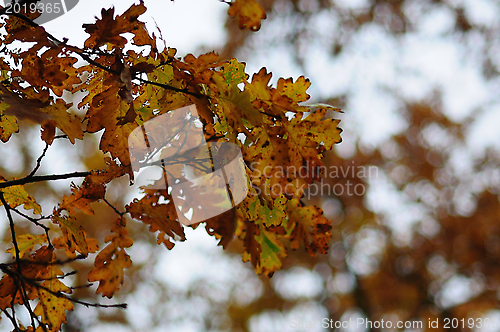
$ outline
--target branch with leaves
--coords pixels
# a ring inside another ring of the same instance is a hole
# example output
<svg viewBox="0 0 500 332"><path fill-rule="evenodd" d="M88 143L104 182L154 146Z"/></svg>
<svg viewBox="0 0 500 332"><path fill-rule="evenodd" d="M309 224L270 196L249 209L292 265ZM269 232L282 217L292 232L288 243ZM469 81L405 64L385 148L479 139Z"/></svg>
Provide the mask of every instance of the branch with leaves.
<svg viewBox="0 0 500 332"><path fill-rule="evenodd" d="M148 225L149 231L157 235L157 242L171 249L176 241L185 241L184 227L180 223L168 182L162 190L143 186L141 196L122 206L115 206L105 196L111 181L128 175L130 182L134 180L134 165L141 167L159 165L166 174L168 167L186 163L201 171L211 171L201 166L209 161L186 152L172 159L164 158L157 148L143 159L129 152L129 140L136 127L145 132L145 123L179 108L195 104L207 143L217 141L235 143L241 150L246 166L245 170L250 190L244 201L235 208L231 218L216 216L205 221L207 232L219 239L224 248L234 239L243 243L242 259L252 263L257 273L270 276L281 267L281 259L287 255L287 248L296 249L302 246L309 254L326 253L332 226L318 207L304 205L301 200L305 189L317 179L323 153L341 140L337 121L326 114L337 109L325 105L315 108L302 105L310 97L306 92L311 83L302 76L296 80L279 78L276 87L270 85L271 75L264 67L249 80L244 64L234 59L223 61L214 51L197 57L189 54L182 59L176 56L176 50L165 45L160 51L155 35L150 35L139 18L147 10L142 2L115 16L113 8L103 10L95 23L82 26L89 35L82 47L70 46L66 38L60 40L32 21L39 14L26 12L7 15L3 8L0 13L5 19L0 45L10 61L0 60L0 138L4 143L19 131L18 120L30 120L41 127L41 139L46 145L29 175L16 179L0 178L0 201L4 207L11 232L14 262L0 264L4 275L0 282L0 308L18 331L24 329L17 321L16 308L23 306L31 318L29 330L59 331L74 303L86 306L125 308L124 304L104 305L79 300L70 296L72 289L89 285L66 286L66 278L80 271L64 272L61 268L78 260L90 260L91 254L96 253L87 281L99 283L96 292L111 299L124 282L124 271L133 265L127 250L135 243L127 231L127 221L136 220ZM98 136L103 167L63 174L37 175L48 150L57 137L73 143ZM71 193L62 197L49 216L43 216L41 207L23 186L49 181L84 178L80 185L71 184ZM91 238L77 220L79 211L89 216L94 216L93 204L100 202L107 204L117 216L104 241L107 245L99 250L98 240ZM238 17L239 27L257 31L266 15L255 0L237 0L229 3L229 16ZM159 128L146 138L148 147L166 144L181 147L190 143L182 128L169 136ZM16 234L14 213L42 230L43 234ZM67 102L62 94L84 94L77 106ZM298 169L307 168L308 177L292 171L283 174L282 169ZM74 113L75 106L84 114L82 119ZM76 66L79 57L88 63L83 66ZM127 33L134 35L130 42L122 35ZM25 209L39 218L20 211L21 206ZM152 160L156 154L160 154L161 162ZM23 50L16 47L19 43L27 45Z"/></svg>

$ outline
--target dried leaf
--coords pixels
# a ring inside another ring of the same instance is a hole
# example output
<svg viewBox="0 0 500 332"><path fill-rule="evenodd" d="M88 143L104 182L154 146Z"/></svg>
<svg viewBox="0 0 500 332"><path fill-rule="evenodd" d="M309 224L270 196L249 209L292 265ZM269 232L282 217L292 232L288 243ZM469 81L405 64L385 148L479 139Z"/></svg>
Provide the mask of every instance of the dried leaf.
<svg viewBox="0 0 500 332"><path fill-rule="evenodd" d="M77 251L84 255L88 255L89 250L85 232L81 226L77 224L76 219L71 216L61 216L54 214L52 218L53 222L59 225L62 231L63 238L70 253L74 253Z"/></svg>
<svg viewBox="0 0 500 332"><path fill-rule="evenodd" d="M88 275L88 281L99 281L99 286L96 292L101 293L104 298L104 296L111 298L120 287L124 280L124 269L132 266L132 262L128 254L124 250L120 250L115 253L115 258L102 265L103 266L95 267Z"/></svg>

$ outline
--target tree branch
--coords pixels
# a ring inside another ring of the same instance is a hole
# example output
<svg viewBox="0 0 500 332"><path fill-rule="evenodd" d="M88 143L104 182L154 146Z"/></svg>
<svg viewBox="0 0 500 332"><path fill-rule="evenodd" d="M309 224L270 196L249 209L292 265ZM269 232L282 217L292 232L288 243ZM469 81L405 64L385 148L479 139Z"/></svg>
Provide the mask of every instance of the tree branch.
<svg viewBox="0 0 500 332"><path fill-rule="evenodd" d="M117 71L103 65L95 61L81 49L75 46L69 45L67 44L66 39L62 41L46 31L44 30L48 38L58 45L63 45L73 52L79 55L83 59L89 63L105 71L114 75L120 75L120 72ZM142 83L147 84L158 86L168 90L174 91L180 93L188 94L197 98L210 98L203 94L192 92L186 89L181 89L167 84L150 81L142 79L139 77L134 77ZM0 15L5 14L11 15L21 19L26 22L30 25L34 27L39 27L39 25L24 15L19 13L6 13L5 10L0 10Z"/></svg>
<svg viewBox="0 0 500 332"><path fill-rule="evenodd" d="M1 182L0 185L0 189L1 189L17 185L23 185L29 183L33 183L46 181L59 180L63 179L84 177L92 174L88 171L84 171L82 172L77 172L62 174L58 174L38 176L28 176L24 178L9 181Z"/></svg>
<svg viewBox="0 0 500 332"><path fill-rule="evenodd" d="M15 231L13 218L11 213L11 209L12 209L5 199L4 197L4 193L0 191L0 201L3 205L5 209L9 222L9 226L11 231L12 241L15 250L16 272L17 274L22 276L22 273L20 261L20 252L17 241ZM23 300L24 305L29 313L32 322L32 326L34 326L35 319L40 325L40 322L38 318L34 313L29 302L26 292L25 282L22 277L18 279L14 279L17 287L21 293ZM45 327L42 328L46 331ZM13 299L16 297L13 295Z"/></svg>

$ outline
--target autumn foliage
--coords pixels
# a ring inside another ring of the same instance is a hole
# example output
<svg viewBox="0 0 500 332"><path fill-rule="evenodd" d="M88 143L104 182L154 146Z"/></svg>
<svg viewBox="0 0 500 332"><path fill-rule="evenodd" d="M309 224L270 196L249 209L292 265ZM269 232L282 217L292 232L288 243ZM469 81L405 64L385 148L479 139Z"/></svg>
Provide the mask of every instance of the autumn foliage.
<svg viewBox="0 0 500 332"><path fill-rule="evenodd" d="M318 207L305 205L301 198L308 185L319 179L315 172L321 165L324 152L340 141L339 121L330 117L335 108L325 105L307 106L309 81L302 76L295 80L279 78L275 88L270 85L271 74L264 68L250 78L245 72L245 64L233 59L226 61L213 52L196 56L190 54L180 59L174 48L157 44L163 40L148 32L140 17L147 10L142 2L117 15L113 8L103 9L95 23L84 24L83 28L89 35L83 46L74 46L50 34L32 21L37 14L28 13L7 15L0 9L3 20L1 26L5 33L0 41L0 139L5 143L14 135L23 135L19 121L34 123L40 128L40 139L47 144L29 175L15 179L0 175L0 202L3 206L10 226L12 259L0 265L3 275L0 284L0 308L17 330L60 331L74 305L105 307L125 307L125 303L107 305L82 301L72 296L73 290L87 285L73 285L66 281L69 275L86 273L80 271L64 272L65 267L78 261L94 260L85 280L98 283L97 293L110 298L119 291L127 271L133 264L127 251L134 243L134 238L127 229L127 223L143 222L159 243L171 249L177 241L185 241L184 227L179 223L169 191L142 187L142 196L121 206L115 206L106 199L108 186L114 180L125 177L132 185L135 173L131 165L137 157L129 152L128 139L133 130L149 120L184 106L196 104L207 142L222 141L237 144L242 150L250 190L247 197L234 211L205 221L206 231L226 246L234 237L243 243L243 260L251 262L257 273L270 276L280 268L288 249L305 249L310 256L327 253L332 224ZM47 151L57 139L72 142L99 139L100 159L87 169L64 174L39 175L39 169ZM42 211L36 196L27 193L24 184L77 178L52 211ZM258 30L266 14L254 0L237 0L229 5L229 14L237 19L240 28ZM94 211L97 205L107 205L117 214L102 243L88 235L88 226L78 220L82 214L99 224L99 216ZM14 215L22 217L38 229L38 233L20 233L14 222ZM30 316L27 329L17 320L16 312L24 308ZM282 169L297 169L307 166L309 177L292 172L283 175Z"/></svg>

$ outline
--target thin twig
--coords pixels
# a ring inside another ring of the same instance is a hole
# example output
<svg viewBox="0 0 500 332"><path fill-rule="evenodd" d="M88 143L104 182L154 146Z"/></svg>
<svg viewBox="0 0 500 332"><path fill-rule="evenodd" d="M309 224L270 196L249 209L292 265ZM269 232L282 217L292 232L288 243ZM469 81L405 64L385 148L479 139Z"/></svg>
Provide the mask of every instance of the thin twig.
<svg viewBox="0 0 500 332"><path fill-rule="evenodd" d="M0 193L0 201L4 206L9 222L10 232L11 230L12 241L14 246L15 252L15 256L16 262L20 262L20 253L16 237L13 218L11 213L11 209L12 209L5 199L4 194L1 190Z"/></svg>
<svg viewBox="0 0 500 332"><path fill-rule="evenodd" d="M12 323L15 329L14 329L15 331L19 330L15 316L15 312L13 306L12 308L14 315L9 314L9 313L6 309L1 311L4 313Z"/></svg>
<svg viewBox="0 0 500 332"><path fill-rule="evenodd" d="M51 217L46 216L42 216L39 218L33 218L19 211L15 208L11 208L11 210L15 212L19 215L23 217L36 225L44 229L49 246L50 247L52 247L52 244L49 235L50 228L48 226L44 225L39 222L41 220L49 219Z"/></svg>
<svg viewBox="0 0 500 332"><path fill-rule="evenodd" d="M40 167L41 166L41 162L45 155L48 149L49 145L46 143L45 147L42 153L37 160L35 168L32 171L27 177L33 177Z"/></svg>
<svg viewBox="0 0 500 332"><path fill-rule="evenodd" d="M123 217L124 214L126 214L126 212L121 212L115 207L105 198L103 198L104 202L116 212L114 213L116 213L122 217Z"/></svg>
<svg viewBox="0 0 500 332"><path fill-rule="evenodd" d="M77 274L77 272L78 271L74 270L72 271L71 271L62 275L58 275L53 277L47 278L26 278L27 280L38 281L55 280L62 279L60 280L64 279L69 276Z"/></svg>
<svg viewBox="0 0 500 332"><path fill-rule="evenodd" d="M92 284L94 283L88 283L88 284L76 286L68 287L73 290L77 289L88 288L94 285Z"/></svg>

